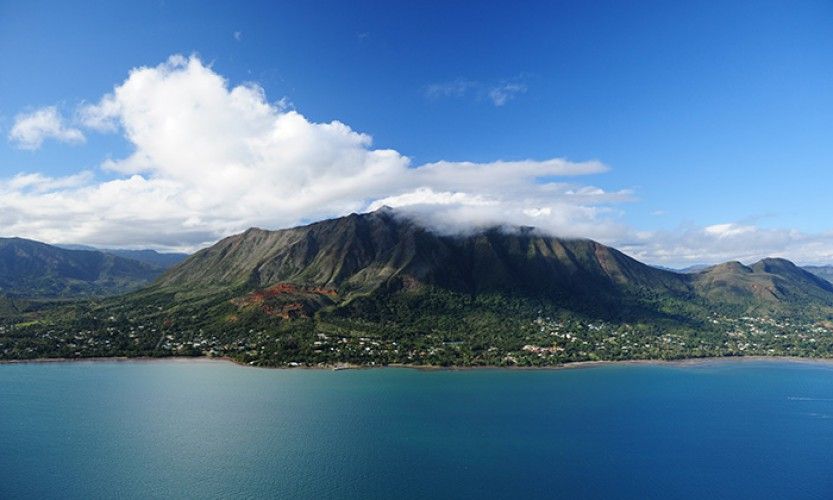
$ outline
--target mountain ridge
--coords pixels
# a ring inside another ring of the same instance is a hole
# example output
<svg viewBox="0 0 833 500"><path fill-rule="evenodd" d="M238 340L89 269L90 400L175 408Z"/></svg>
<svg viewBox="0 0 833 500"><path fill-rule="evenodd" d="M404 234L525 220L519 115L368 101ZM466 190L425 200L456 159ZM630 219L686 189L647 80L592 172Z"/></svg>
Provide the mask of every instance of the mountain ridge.
<svg viewBox="0 0 833 500"><path fill-rule="evenodd" d="M134 260L96 251L82 250L70 250L23 238L0 238L0 292L10 295L34 298L73 298L119 294L134 290L151 282L164 272L162 268Z"/></svg>
<svg viewBox="0 0 833 500"><path fill-rule="evenodd" d="M527 228L508 231L492 228L468 235L438 235L388 209L322 221L308 225L273 231L256 228L225 238L213 246L200 251L163 275L155 286L266 286L283 281L322 286L354 286L361 289L363 284L378 284L403 275L443 287L472 292L494 289L526 289L545 286L539 272L560 282L575 280L582 271L595 284L629 285L682 294L708 292L711 286L727 286L752 292L765 285L772 291L780 291L785 281L794 280L814 289L810 296L823 297L818 291L833 293L832 285L784 259L767 258L748 266L735 261L707 267L699 272L679 273L646 265L613 248L588 239L574 238L566 239L541 235ZM789 290L791 296L803 296L799 290ZM431 269L445 265L440 274ZM531 266L534 271L525 270L522 266Z"/></svg>
<svg viewBox="0 0 833 500"><path fill-rule="evenodd" d="M88 245L72 244L58 244L53 246L69 250L82 250L99 252L141 262L165 269L169 269L189 256L187 253L171 252L161 252L150 249L140 249L100 248Z"/></svg>
<svg viewBox="0 0 833 500"><path fill-rule="evenodd" d="M253 228L222 240L213 246L202 250L165 274L155 286L264 286L283 281L322 286L336 286L360 290L373 288L393 279L402 278L467 292L541 289L548 287L537 271L569 281L582 271L595 282L659 286L685 292L685 280L672 273L665 273L640 263L617 250L586 239L562 239L543 236L527 231L504 232L493 228L467 236L444 236L387 212L373 212L323 221L306 226L274 231Z"/></svg>

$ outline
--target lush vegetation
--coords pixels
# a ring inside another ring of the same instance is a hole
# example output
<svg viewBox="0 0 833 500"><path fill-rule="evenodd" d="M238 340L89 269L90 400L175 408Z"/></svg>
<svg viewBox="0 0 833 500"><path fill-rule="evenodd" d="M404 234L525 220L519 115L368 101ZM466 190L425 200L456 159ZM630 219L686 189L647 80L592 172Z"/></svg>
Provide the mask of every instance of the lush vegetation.
<svg viewBox="0 0 833 500"><path fill-rule="evenodd" d="M819 310L809 315L793 311L785 315L745 316L728 306L719 311L700 303L657 298L652 316L648 314L650 302L630 308L631 314L587 315L551 303L496 294L464 295L430 286L416 291L358 297L343 305L325 307L308 316L278 317L261 304L242 304L229 293L172 303L170 294L148 294L96 303L30 304L0 323L0 358L11 359L46 357L149 356L222 356L261 366L314 366L407 364L449 366L551 366L574 361L644 359L672 359L709 356L763 355L833 356L833 322Z"/></svg>

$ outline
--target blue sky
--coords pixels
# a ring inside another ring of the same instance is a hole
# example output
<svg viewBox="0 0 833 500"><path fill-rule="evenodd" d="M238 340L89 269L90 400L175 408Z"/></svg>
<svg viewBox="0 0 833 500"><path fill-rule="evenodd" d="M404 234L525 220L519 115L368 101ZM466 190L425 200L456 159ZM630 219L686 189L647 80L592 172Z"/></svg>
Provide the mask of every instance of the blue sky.
<svg viewBox="0 0 833 500"><path fill-rule="evenodd" d="M36 172L55 179L89 170L97 183L122 178L128 173L100 168L103 160L128 157L137 147L125 134L85 132L83 145L46 139L36 150L22 148L9 136L18 118L50 105L71 125L80 105L93 104L126 80L132 67L157 67L174 54L195 55L231 87L249 82L259 85L269 103L283 98L311 123L343 122L355 131L373 136L373 149L392 149L409 158L411 168L438 161L479 163L563 158L576 163L597 160L610 168L608 172L580 178L578 185L630 193L628 201L599 203L607 209L602 219L626 229L589 235L627 248L649 260L669 263L751 257L769 251L804 261L825 261L833 252L829 246L833 145L833 2L580 2L505 3L421 2L411 8L383 2L212 3L168 2L88 2L81 6L63 2L0 2L0 134L0 179ZM690 241L707 227L726 227L730 235L766 234L752 249L741 238L719 251L673 252L676 241ZM276 217L274 226L319 215L296 212L294 218ZM118 245L81 231L76 238L100 244ZM163 247L171 242L148 238L127 243ZM801 245L777 241L800 234ZM54 231L30 234L55 240ZM180 241L179 246L206 242ZM4 232L23 227L8 225Z"/></svg>

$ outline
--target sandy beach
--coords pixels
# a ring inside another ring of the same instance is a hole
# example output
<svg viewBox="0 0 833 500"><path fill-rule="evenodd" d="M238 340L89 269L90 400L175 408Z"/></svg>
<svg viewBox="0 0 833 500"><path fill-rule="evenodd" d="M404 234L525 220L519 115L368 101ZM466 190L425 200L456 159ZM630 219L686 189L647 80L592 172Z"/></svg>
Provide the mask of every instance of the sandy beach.
<svg viewBox="0 0 833 500"><path fill-rule="evenodd" d="M550 366L531 367L515 366L448 366L403 364L375 365L358 365L346 363L322 366L261 366L240 362L228 357L211 357L197 356L191 357L174 356L170 357L98 357L76 358L44 358L0 360L0 365L70 363L98 363L107 362L130 363L150 363L165 362L188 363L230 363L247 368L279 370L321 370L330 371L399 368L423 371L466 371L489 370L528 371L586 369L610 366L693 366L728 363L769 362L781 362L805 364L828 364L833 366L833 358L821 358L778 356L739 356L688 358L673 360L658 360L650 359L579 361Z"/></svg>

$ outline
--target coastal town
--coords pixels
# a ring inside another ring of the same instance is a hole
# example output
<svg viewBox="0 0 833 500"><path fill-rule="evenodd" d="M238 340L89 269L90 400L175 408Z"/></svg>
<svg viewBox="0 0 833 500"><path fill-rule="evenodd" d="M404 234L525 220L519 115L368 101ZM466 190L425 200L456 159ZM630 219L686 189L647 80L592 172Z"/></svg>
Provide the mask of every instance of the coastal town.
<svg viewBox="0 0 833 500"><path fill-rule="evenodd" d="M91 328L69 331L36 322L0 323L0 360L18 360L40 358L140 357L198 356L227 358L254 366L309 367L412 365L457 366L552 366L581 361L610 361L645 359L668 360L691 358L731 356L801 356L824 357L833 355L833 323L802 321L749 316L737 318L715 315L709 320L710 327L696 332L662 331L655 325L557 319L541 316L520 327L516 335L493 337L491 343L432 331L420 336L373 335L348 331L338 325L318 325L318 329L278 334L267 329L252 329L231 334L208 333L202 329L179 329L169 322L160 324L113 315L104 318L90 317Z"/></svg>

